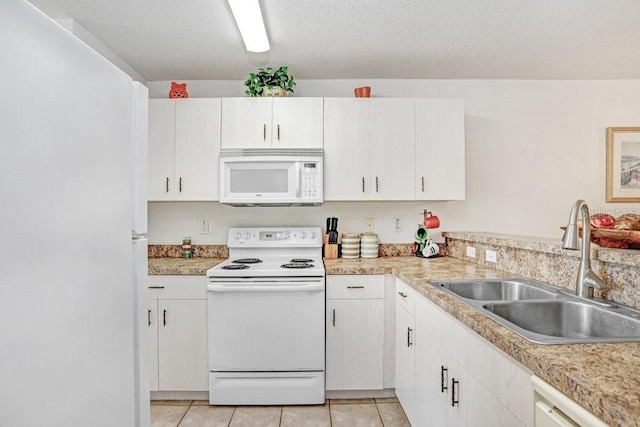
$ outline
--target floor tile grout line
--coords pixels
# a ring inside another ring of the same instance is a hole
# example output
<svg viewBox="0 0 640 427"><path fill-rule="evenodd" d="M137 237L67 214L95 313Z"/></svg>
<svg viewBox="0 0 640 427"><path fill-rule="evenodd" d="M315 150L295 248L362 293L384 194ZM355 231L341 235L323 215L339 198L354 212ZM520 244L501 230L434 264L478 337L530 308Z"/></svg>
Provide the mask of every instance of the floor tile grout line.
<svg viewBox="0 0 640 427"><path fill-rule="evenodd" d="M374 403L376 408L376 411L378 415L380 420L383 427L385 427L384 424L385 424L383 419L382 418L379 408L377 403Z"/></svg>
<svg viewBox="0 0 640 427"><path fill-rule="evenodd" d="M177 424L176 427L179 427L182 421L183 421L190 409L193 404L193 402L195 401L191 400L189 405L188 405L187 409Z"/></svg>

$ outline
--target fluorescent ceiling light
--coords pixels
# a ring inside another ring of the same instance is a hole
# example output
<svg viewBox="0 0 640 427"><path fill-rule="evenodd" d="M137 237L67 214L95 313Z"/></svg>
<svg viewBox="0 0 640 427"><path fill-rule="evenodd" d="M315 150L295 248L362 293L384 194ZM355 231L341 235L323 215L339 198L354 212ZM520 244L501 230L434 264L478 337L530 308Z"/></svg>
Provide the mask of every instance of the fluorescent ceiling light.
<svg viewBox="0 0 640 427"><path fill-rule="evenodd" d="M269 43L264 23L259 4L259 0L227 0L230 6L235 20L244 42L247 51L252 52L264 52L270 49Z"/></svg>

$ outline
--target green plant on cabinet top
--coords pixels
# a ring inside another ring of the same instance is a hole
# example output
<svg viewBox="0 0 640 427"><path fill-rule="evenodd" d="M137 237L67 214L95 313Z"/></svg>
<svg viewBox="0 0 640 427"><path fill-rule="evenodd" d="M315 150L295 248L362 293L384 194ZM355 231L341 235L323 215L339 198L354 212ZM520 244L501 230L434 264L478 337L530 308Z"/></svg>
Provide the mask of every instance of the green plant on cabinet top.
<svg viewBox="0 0 640 427"><path fill-rule="evenodd" d="M287 96L293 93L295 85L294 77L289 75L287 66L282 66L275 71L272 67L260 68L258 73L250 73L248 79L243 83L247 87L246 94L253 97L266 95L265 90L266 88L269 92L274 88L282 88L285 94L280 96Z"/></svg>

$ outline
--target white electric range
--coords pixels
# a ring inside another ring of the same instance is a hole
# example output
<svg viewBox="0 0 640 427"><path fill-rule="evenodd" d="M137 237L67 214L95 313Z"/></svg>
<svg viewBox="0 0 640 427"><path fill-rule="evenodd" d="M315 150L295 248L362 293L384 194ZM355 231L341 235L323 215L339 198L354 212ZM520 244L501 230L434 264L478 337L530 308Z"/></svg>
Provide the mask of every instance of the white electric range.
<svg viewBox="0 0 640 427"><path fill-rule="evenodd" d="M325 404L324 368L325 364L325 274L322 258L322 233L320 227L253 227L249 228L230 228L228 236L229 259L207 271L208 283L208 319L210 403L214 405L270 405Z"/></svg>

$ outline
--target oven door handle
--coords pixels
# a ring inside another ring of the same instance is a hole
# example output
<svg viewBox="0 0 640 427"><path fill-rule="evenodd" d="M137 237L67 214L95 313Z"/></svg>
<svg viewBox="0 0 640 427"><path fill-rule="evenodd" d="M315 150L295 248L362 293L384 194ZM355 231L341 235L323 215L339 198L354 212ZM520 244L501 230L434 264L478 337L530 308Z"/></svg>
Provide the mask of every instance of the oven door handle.
<svg viewBox="0 0 640 427"><path fill-rule="evenodd" d="M208 284L206 289L210 292L316 292L324 290L324 284L320 283L320 284L314 283L316 284L294 285L237 285L238 284L230 285Z"/></svg>

